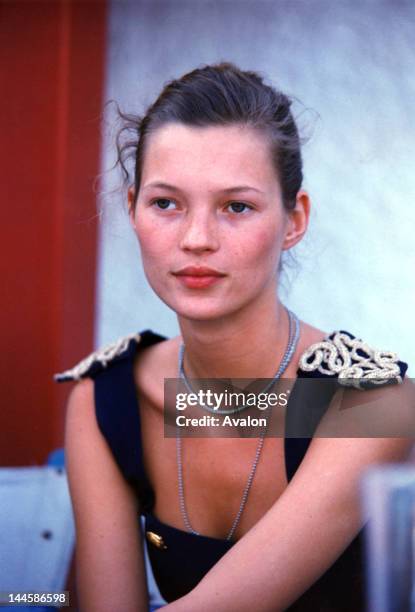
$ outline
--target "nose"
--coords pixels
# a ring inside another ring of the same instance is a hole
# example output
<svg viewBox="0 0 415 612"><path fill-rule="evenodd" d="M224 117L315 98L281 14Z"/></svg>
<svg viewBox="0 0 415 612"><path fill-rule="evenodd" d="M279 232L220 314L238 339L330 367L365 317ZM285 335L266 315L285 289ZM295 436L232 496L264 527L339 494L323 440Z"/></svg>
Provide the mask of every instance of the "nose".
<svg viewBox="0 0 415 612"><path fill-rule="evenodd" d="M187 251L195 252L216 251L219 247L219 240L217 222L212 212L198 210L191 213L183 222L183 229L180 242L180 248Z"/></svg>

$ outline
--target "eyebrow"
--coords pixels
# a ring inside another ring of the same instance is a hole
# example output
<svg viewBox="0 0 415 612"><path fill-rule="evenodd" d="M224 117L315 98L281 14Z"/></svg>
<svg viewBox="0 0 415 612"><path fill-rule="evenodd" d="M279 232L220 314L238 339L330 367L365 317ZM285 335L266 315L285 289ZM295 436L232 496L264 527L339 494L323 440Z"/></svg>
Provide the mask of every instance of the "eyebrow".
<svg viewBox="0 0 415 612"><path fill-rule="evenodd" d="M227 193L247 191L254 191L263 194L264 192L258 189L248 185L238 185L218 190L219 193ZM159 182L155 182L149 183L142 188L145 189L152 187L163 188L180 193L181 193L181 189L173 185L163 182L157 181Z"/></svg>

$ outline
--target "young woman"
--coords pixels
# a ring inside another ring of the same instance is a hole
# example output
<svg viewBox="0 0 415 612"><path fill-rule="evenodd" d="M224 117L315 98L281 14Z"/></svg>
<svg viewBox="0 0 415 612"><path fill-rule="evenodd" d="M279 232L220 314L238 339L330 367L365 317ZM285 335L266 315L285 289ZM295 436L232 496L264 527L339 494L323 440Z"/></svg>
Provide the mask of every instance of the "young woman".
<svg viewBox="0 0 415 612"><path fill-rule="evenodd" d="M127 337L89 356L74 368L57 376L57 380L79 380L69 396L66 427L66 461L77 531L77 580L82 612L145 611L157 608L155 597L149 599L146 577L153 572L167 611L194 611L364 610L361 528L363 524L359 510L358 483L363 470L372 463L404 460L412 442L404 437L290 437L165 437L163 417L165 378L206 379L322 378L332 382L322 397L291 397L286 408L286 422L298 407L306 405L319 414L313 432L334 412L339 393L355 405L377 393L390 407L406 403L405 365L392 353L378 353L345 331L330 334L305 323L284 307L277 294L282 254L300 241L307 230L311 200L302 187L300 140L287 97L266 84L255 72L242 71L230 63L201 67L168 84L143 118L127 118L127 126L137 137L118 152L124 169L125 153L134 152L134 177L128 192L129 216L140 246L145 273L157 296L177 313L180 335L169 340L149 330ZM344 386L353 383L359 390Z"/></svg>

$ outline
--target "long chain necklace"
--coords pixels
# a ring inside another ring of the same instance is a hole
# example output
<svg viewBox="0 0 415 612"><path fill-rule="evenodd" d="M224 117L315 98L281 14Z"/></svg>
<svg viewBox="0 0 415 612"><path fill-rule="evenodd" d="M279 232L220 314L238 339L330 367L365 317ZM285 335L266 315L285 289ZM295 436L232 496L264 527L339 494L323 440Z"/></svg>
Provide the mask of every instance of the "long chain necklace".
<svg viewBox="0 0 415 612"><path fill-rule="evenodd" d="M299 336L299 321L295 314L287 309L289 320L289 336L287 346L279 367L271 382L272 384L281 377L289 363L297 347ZM256 450L255 456L245 488L242 497L239 509L231 528L226 538L228 541L232 538L240 519L245 506L261 453L264 442L265 430L259 436L258 444ZM184 495L183 476L181 436L177 432L176 437L176 450L178 474L178 481L179 501L182 517L187 530L195 535L202 535L192 528L187 512ZM179 355L179 378L187 381L184 371L183 364L184 345L181 345ZM271 387L270 383L266 388Z"/></svg>

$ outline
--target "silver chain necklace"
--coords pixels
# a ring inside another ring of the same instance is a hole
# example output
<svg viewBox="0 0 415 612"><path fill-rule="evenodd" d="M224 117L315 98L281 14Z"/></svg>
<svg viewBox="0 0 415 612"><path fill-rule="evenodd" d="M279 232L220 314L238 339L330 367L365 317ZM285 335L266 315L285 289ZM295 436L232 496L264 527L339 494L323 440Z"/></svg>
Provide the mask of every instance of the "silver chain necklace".
<svg viewBox="0 0 415 612"><path fill-rule="evenodd" d="M295 314L287 309L289 320L289 336L287 346L279 367L271 382L266 388L267 389L278 380L286 369L297 347L299 336L299 321ZM178 474L178 487L180 508L183 520L187 530L195 535L202 535L192 528L186 509L184 494L182 456L182 448L181 437L178 432L179 430L177 427L176 442L176 450ZM232 538L240 519L245 506L261 453L264 442L266 427L265 430L260 434L254 460L252 466L242 497L240 506L231 528L226 538L228 541ZM179 373L178 377L184 380L187 385L187 380L184 372L183 363L184 346L182 343L179 353Z"/></svg>
<svg viewBox="0 0 415 612"><path fill-rule="evenodd" d="M282 359L278 370L274 376L260 393L265 393L274 385L276 380L279 378L286 368L292 356L288 353L292 334L294 334L293 340L296 344L298 340L299 328L299 323L297 317L287 309L287 311L289 318L289 342L287 346L287 349ZM253 406L247 405L241 406L231 409L219 409L204 405L198 404L200 408L208 412L219 415L229 415L241 412ZM181 344L179 351L179 376L184 382L186 387L190 393L195 393L184 371L184 344Z"/></svg>

